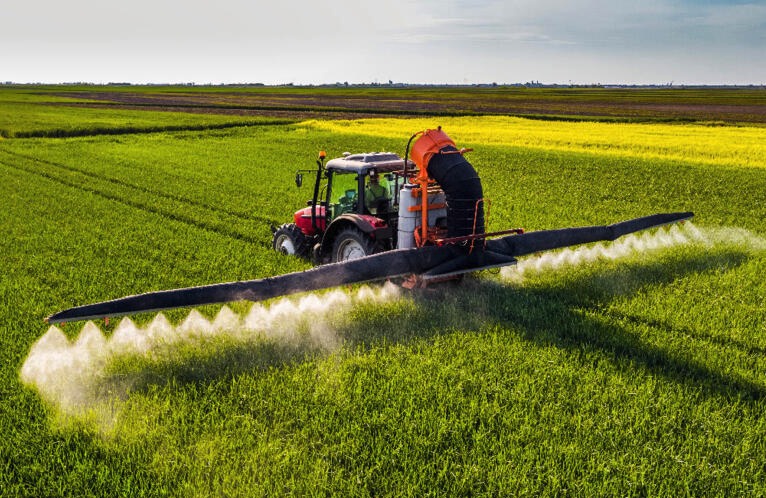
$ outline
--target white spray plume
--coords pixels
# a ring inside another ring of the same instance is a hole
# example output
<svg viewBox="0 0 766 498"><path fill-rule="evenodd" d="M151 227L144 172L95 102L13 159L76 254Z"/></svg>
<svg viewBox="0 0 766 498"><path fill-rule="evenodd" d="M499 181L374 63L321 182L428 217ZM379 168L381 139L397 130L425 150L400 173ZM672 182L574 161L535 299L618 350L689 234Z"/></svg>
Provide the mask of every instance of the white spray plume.
<svg viewBox="0 0 766 498"><path fill-rule="evenodd" d="M526 276L545 271L554 271L562 268L587 264L600 260L614 260L693 243L709 246L724 244L739 247L752 252L766 251L766 240L745 229L737 228L698 228L693 223L687 222L682 225L673 225L668 228L661 228L655 231L628 235L608 244L598 243L573 249L569 248L523 259L514 266L504 268L501 272L501 277L520 284Z"/></svg>
<svg viewBox="0 0 766 498"><path fill-rule="evenodd" d="M737 227L710 227L701 230L708 241L717 244L725 244L743 249L749 252L757 254L766 252L766 239L748 230Z"/></svg>
<svg viewBox="0 0 766 498"><path fill-rule="evenodd" d="M149 357L164 349L217 337L245 344L257 340L275 341L283 344L312 347L318 350L332 351L341 344L336 325L359 302L389 302L399 297L399 288L387 282L384 286L374 288L363 286L354 295L338 290L323 294L309 294L299 299L284 298L265 305L256 302L245 317L241 317L227 307L223 307L211 323L194 309L180 325L174 326L160 313L146 327L138 327L128 318L123 318L109 338L93 323L88 321L75 341L69 341L61 329L52 326L32 347L20 373L22 382L38 391L41 397L65 415L84 414L97 405L125 395L130 388L130 379L118 379L108 375L107 368L112 360L122 357L141 355ZM699 228L688 222L681 226L674 225L669 229L630 235L610 244L599 244L549 253L521 260L515 267L504 268L501 273L504 278L522 283L526 275L592 262L601 258L610 260L691 243L709 245L728 244L758 253L766 251L766 239L741 228Z"/></svg>
<svg viewBox="0 0 766 498"><path fill-rule="evenodd" d="M60 328L53 326L33 345L21 369L20 376L23 383L36 389L41 397L65 415L80 415L125 396L130 388L130 379L109 377L107 371L110 362L118 358L139 355L150 356L164 349L216 337L243 344L264 340L290 344L308 345L316 349L328 351L340 347L341 339L334 325L357 304L365 302L391 302L399 297L399 288L390 283L374 288L364 286L353 294L337 290L322 295L310 294L298 299L284 298L267 305L255 303L244 320L225 305L211 323L194 309L180 325L174 326L160 313L145 327L141 328L128 318L122 319L111 336L107 337L93 322L87 322L74 342L70 342Z"/></svg>

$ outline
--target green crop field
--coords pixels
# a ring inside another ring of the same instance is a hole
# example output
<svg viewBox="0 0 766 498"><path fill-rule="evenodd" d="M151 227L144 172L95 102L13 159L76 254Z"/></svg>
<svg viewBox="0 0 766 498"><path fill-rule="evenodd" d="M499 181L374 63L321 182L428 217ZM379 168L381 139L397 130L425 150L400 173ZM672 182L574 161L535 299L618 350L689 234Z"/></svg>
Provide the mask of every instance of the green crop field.
<svg viewBox="0 0 766 498"><path fill-rule="evenodd" d="M766 494L766 133L763 125L698 123L674 119L546 121L460 111L448 115L330 120L321 115L225 114L154 107L86 107L86 95L68 98L55 88L0 88L0 217L5 234L0 241L0 389L0 495L5 496L761 496ZM412 291L383 283L348 287L254 304L236 303L100 322L47 327L42 318L64 308L148 291L270 276L309 268L307 263L272 251L270 225L284 223L310 196L309 185L298 190L293 181L296 168L311 168L320 149L335 157L346 151L403 151L411 133L438 125L466 148L492 202L488 222L490 231L521 226L529 230L608 223L659 212L694 210L694 222L620 240L523 258L517 267L482 273L453 284ZM133 100L187 92L198 98L223 98L213 89L120 89ZM308 90L264 89L225 93L284 98ZM490 106L498 94L465 90L457 97ZM732 104L759 108L763 93L731 97ZM381 101L391 97L389 92L343 90L350 96ZM104 88L75 88L67 91L97 93ZM549 103L567 96L544 94ZM425 99L426 90L407 97Z"/></svg>

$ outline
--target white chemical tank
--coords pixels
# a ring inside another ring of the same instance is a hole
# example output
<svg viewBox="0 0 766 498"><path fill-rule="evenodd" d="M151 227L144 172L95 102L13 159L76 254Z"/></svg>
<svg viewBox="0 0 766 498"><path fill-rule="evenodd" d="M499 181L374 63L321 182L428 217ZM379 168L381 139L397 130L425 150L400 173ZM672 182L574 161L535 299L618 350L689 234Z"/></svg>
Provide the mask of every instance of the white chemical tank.
<svg viewBox="0 0 766 498"><path fill-rule="evenodd" d="M415 230L421 225L421 211L410 211L410 207L419 205L419 198L412 195L413 190L418 186L411 184L405 184L400 192L399 199L399 212L397 245L397 249L410 248L416 247L414 235ZM428 226L434 226L439 218L446 218L447 212L446 207L435 209L431 209L428 213ZM428 201L429 205L436 204L445 204L445 194L440 190L429 194Z"/></svg>

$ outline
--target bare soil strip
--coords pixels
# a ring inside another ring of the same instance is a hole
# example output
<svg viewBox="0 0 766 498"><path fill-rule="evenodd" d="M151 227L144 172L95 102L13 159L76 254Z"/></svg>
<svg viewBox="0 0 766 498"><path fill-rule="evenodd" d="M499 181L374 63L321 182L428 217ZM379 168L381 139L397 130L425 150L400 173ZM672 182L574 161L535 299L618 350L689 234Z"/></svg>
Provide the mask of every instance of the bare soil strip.
<svg viewBox="0 0 766 498"><path fill-rule="evenodd" d="M296 92L286 89L284 93L216 93L195 92L181 93L157 93L114 91L84 91L60 92L55 95L92 101L66 104L89 107L102 107L197 113L306 119L350 119L379 116L489 114L532 116L597 117L612 119L642 120L717 121L732 123L766 123L766 107L756 98L754 103L728 103L730 95L725 95L707 100L700 98L690 101L681 90L676 99L666 93L658 93L655 99L645 92L633 100L617 94L611 99L606 91L594 100L577 93L546 96L542 94L530 94L529 98L500 94L477 94L467 90L443 96L437 92L428 95L391 92L390 96L358 94L351 91L334 95L326 90L314 92Z"/></svg>

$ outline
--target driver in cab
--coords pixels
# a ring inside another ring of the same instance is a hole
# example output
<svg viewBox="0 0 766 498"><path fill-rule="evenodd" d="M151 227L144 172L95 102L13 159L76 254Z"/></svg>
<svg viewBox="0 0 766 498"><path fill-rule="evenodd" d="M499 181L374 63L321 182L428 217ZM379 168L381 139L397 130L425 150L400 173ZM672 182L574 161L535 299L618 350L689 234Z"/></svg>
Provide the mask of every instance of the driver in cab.
<svg viewBox="0 0 766 498"><path fill-rule="evenodd" d="M386 211L389 198L389 193L387 188L379 183L379 174L374 170L369 173L368 182L365 191L365 205L368 211L372 214L377 214Z"/></svg>

